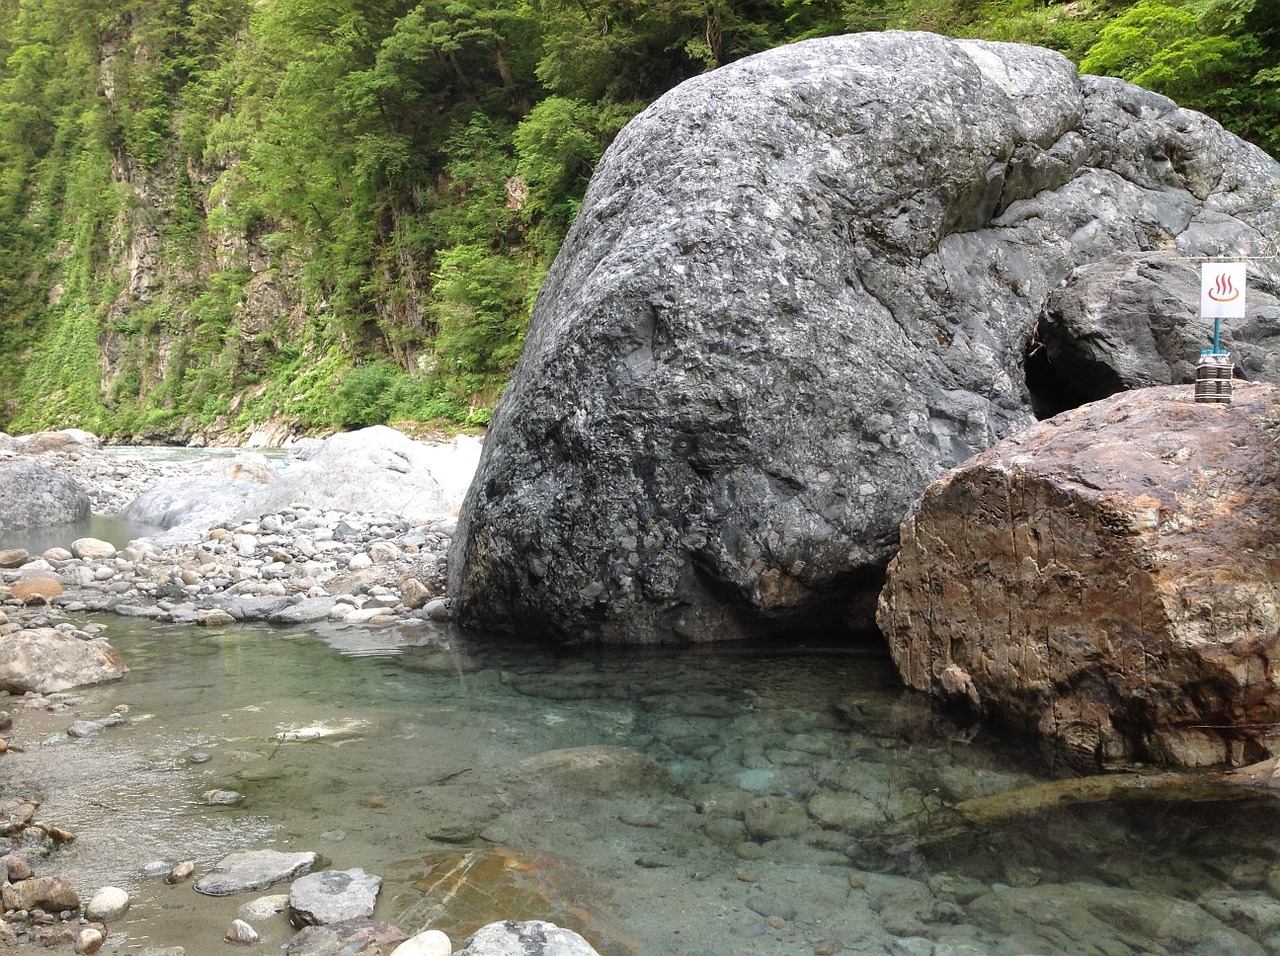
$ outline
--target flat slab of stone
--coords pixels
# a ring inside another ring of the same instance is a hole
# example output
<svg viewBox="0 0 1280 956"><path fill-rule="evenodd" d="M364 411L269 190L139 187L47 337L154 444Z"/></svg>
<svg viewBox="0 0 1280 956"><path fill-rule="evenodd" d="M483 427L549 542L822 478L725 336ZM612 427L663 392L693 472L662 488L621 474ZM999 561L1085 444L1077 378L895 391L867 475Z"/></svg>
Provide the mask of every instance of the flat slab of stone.
<svg viewBox="0 0 1280 956"><path fill-rule="evenodd" d="M266 618L270 623L284 625L309 624L327 620L330 612L336 603L336 597L317 597L307 599L272 613Z"/></svg>
<svg viewBox="0 0 1280 956"><path fill-rule="evenodd" d="M382 877L367 873L360 867L343 871L327 870L300 877L291 887L289 898L290 921L296 926L335 924L354 918L372 916L377 896L382 884Z"/></svg>
<svg viewBox="0 0 1280 956"><path fill-rule="evenodd" d="M262 890L310 871L316 864L318 857L316 853L308 851L291 853L271 850L243 850L232 853L215 865L213 869L194 883L195 891L212 896L226 896Z"/></svg>

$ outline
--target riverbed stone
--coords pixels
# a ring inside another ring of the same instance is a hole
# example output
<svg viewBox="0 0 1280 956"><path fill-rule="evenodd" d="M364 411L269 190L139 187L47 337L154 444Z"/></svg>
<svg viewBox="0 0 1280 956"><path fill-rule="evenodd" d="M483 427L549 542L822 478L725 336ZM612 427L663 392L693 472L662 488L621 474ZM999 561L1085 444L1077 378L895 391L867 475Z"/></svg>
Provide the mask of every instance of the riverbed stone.
<svg viewBox="0 0 1280 956"><path fill-rule="evenodd" d="M332 924L355 918L372 916L377 895L382 885L382 879L359 868L344 871L330 870L305 875L293 883L289 895L290 920L296 926Z"/></svg>
<svg viewBox="0 0 1280 956"><path fill-rule="evenodd" d="M35 602L46 603L53 598L62 594L64 590L60 581L54 577L43 575L21 579L15 582L11 589L13 595L16 600L29 604Z"/></svg>
<svg viewBox="0 0 1280 956"><path fill-rule="evenodd" d="M287 941L283 950L291 956L331 956L336 953L357 953L361 956L387 956L408 938L406 934L390 923L375 920L369 917L359 917L328 925L314 925L305 927Z"/></svg>
<svg viewBox="0 0 1280 956"><path fill-rule="evenodd" d="M1081 940L1113 938L1119 929L1146 939L1161 939L1169 948L1190 949L1209 936L1228 928L1195 903L1123 888L1080 883L1006 887L974 899L965 909L969 921L989 932L1001 935ZM1232 934L1236 947L1243 941L1250 944L1238 952L1262 955L1261 947L1240 933Z"/></svg>
<svg viewBox="0 0 1280 956"><path fill-rule="evenodd" d="M258 942L260 938L259 934L249 923L244 920L238 918L233 920L224 938L229 942L244 945L250 945Z"/></svg>
<svg viewBox="0 0 1280 956"><path fill-rule="evenodd" d="M438 930L427 930L414 936L402 943L392 952L391 956L451 956L452 950L452 943L448 936Z"/></svg>
<svg viewBox="0 0 1280 956"><path fill-rule="evenodd" d="M47 911L54 912L77 909L81 904L72 882L66 877L55 876L51 877L32 877L18 882L6 884L1 891L5 910L29 910L38 907Z"/></svg>
<svg viewBox="0 0 1280 956"><path fill-rule="evenodd" d="M625 792L672 791L675 783L667 770L647 756L628 748L606 745L592 745L548 751L520 761L514 769L518 779L576 792L603 795Z"/></svg>
<svg viewBox="0 0 1280 956"><path fill-rule="evenodd" d="M102 930L95 927L85 927L77 934L74 951L82 956L90 956L100 950L105 940Z"/></svg>
<svg viewBox="0 0 1280 956"><path fill-rule="evenodd" d="M128 671L119 652L101 639L84 640L74 635L48 627L18 630L0 640L0 689L18 693L51 693L84 685L101 683L121 679Z"/></svg>
<svg viewBox="0 0 1280 956"><path fill-rule="evenodd" d="M409 578L402 583L401 588L402 601L407 609L415 610L424 606L431 597L431 593L422 582L415 578Z"/></svg>
<svg viewBox="0 0 1280 956"><path fill-rule="evenodd" d="M462 949L458 950L457 956L599 956L598 952L578 933L546 921L534 920L521 922L508 921L491 923L482 927L466 940Z"/></svg>
<svg viewBox="0 0 1280 956"><path fill-rule="evenodd" d="M657 100L622 130L598 164L576 220L542 286L520 359L486 434L482 461L461 512L449 566L449 588L461 624L575 642L672 642L779 636L823 622L846 632L871 627L885 567L898 547L898 525L930 480L1032 422L1055 399L1051 364L1032 374L1035 329L1053 294L1077 267L1133 253L1168 261L1215 254L1256 255L1257 237L1280 234L1276 161L1200 115L1117 79L1084 76L1062 55L1035 47L887 31L808 40L747 57L687 81ZM1235 334L1258 341L1274 336L1273 322L1237 323ZM1280 286L1280 263L1267 261L1259 285Z"/></svg>
<svg viewBox="0 0 1280 956"><path fill-rule="evenodd" d="M127 891L118 887L106 886L95 892L85 907L84 915L88 920L107 922L119 919L127 912L130 906L130 897Z"/></svg>
<svg viewBox="0 0 1280 956"><path fill-rule="evenodd" d="M28 560L30 556L28 551L20 548L14 548L12 549L0 549L0 569L11 569L18 568Z"/></svg>
<svg viewBox="0 0 1280 956"><path fill-rule="evenodd" d="M289 905L289 893L266 895L250 901L240 906L237 913L238 918L250 923L262 922L280 914L286 913Z"/></svg>
<svg viewBox="0 0 1280 956"><path fill-rule="evenodd" d="M281 608L266 617L270 623L281 625L311 624L326 620L336 603L336 598L328 596L305 599L297 603Z"/></svg>
<svg viewBox="0 0 1280 956"><path fill-rule="evenodd" d="M226 856L194 884L196 891L209 896L226 896L244 892L259 891L307 872L315 866L319 856L313 852L288 852L272 850L240 850Z"/></svg>
<svg viewBox="0 0 1280 956"><path fill-rule="evenodd" d="M117 548L109 542L94 537L81 537L72 542L69 556L82 559L95 560L106 560L116 556Z"/></svg>

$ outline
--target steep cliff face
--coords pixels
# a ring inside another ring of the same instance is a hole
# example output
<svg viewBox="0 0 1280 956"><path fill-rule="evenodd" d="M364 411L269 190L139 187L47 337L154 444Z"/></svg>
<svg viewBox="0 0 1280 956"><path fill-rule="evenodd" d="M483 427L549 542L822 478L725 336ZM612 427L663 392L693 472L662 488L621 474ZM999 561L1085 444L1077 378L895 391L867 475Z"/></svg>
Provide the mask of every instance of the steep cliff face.
<svg viewBox="0 0 1280 956"><path fill-rule="evenodd" d="M678 87L627 126L606 155L536 305L524 353L492 427L453 545L450 585L465 623L549 633L568 641L714 640L777 633L833 619L864 627L909 504L940 473L1035 420L1024 357L1053 295L1078 267L1141 251L1171 258L1251 249L1257 237L1280 232L1273 192L1277 164L1202 116L1122 82L1079 76L1067 60L1042 48L948 40L931 34L885 33L808 41L743 60Z"/></svg>
<svg viewBox="0 0 1280 956"><path fill-rule="evenodd" d="M880 600L878 619L903 678L910 686L953 699L1042 735L1086 765L1111 765L1135 759L1182 766L1243 765L1279 752L1280 695L1275 689L1280 657L1280 558L1274 532L1280 520L1280 469L1275 448L1279 391L1269 384L1238 386L1232 405L1196 404L1190 387L1164 387L1124 393L1048 420L1000 443L931 484L902 528L902 543Z"/></svg>

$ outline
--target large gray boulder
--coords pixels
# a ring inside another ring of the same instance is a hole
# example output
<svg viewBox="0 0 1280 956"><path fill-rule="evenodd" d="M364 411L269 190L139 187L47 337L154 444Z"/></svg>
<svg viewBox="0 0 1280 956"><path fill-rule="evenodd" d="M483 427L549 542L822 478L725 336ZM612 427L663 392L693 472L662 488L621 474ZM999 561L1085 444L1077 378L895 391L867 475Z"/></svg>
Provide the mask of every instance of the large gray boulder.
<svg viewBox="0 0 1280 956"><path fill-rule="evenodd" d="M1120 81L1080 76L1065 58L1044 49L893 32L811 40L749 58L680 85L626 127L606 154L536 305L522 358L492 423L450 554L450 588L461 623L587 640L648 642L752 637L832 623L865 625L909 504L938 474L1035 420L1025 358L1052 294L1080 267L1139 251L1175 257L1254 251L1256 239L1280 231L1272 189L1280 166L1208 119Z"/></svg>
<svg viewBox="0 0 1280 956"><path fill-rule="evenodd" d="M72 478L45 468L33 462L20 460L0 467L0 488L4 489L0 497L0 532L12 530L75 522L87 519L90 513L90 501L87 495Z"/></svg>

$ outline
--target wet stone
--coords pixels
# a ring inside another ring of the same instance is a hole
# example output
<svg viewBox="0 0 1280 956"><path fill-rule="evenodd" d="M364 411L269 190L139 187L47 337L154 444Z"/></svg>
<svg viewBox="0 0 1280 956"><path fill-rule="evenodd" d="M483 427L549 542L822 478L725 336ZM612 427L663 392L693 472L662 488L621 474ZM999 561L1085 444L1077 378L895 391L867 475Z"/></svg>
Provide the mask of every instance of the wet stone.
<svg viewBox="0 0 1280 956"><path fill-rule="evenodd" d="M377 895L381 887L382 879L359 868L343 871L324 871L304 876L294 882L289 895L290 920L295 926L316 925L328 925L355 918L372 916Z"/></svg>
<svg viewBox="0 0 1280 956"><path fill-rule="evenodd" d="M314 925L303 928L286 943L282 950L291 956L331 956L336 953L365 953L380 952L389 953L409 937L393 925L366 917L361 917L326 926Z"/></svg>
<svg viewBox="0 0 1280 956"><path fill-rule="evenodd" d="M120 888L108 886L100 889L94 894L85 908L85 915L88 920L96 921L109 922L120 918L129 910L130 900L128 892Z"/></svg>
<svg viewBox="0 0 1280 956"><path fill-rule="evenodd" d="M261 890L309 871L316 864L318 857L314 852L289 853L271 850L257 851L238 851L225 857L207 874L193 884L196 891L209 896L225 896Z"/></svg>

